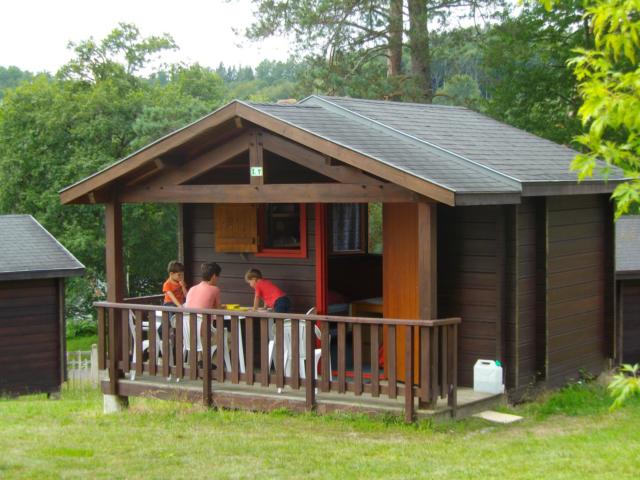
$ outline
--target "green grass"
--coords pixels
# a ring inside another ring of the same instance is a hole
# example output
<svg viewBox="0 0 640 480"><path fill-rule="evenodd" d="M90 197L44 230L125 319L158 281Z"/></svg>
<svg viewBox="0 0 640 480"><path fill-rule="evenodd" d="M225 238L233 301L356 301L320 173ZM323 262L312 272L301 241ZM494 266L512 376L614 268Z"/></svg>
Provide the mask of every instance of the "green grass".
<svg viewBox="0 0 640 480"><path fill-rule="evenodd" d="M127 411L111 415L102 415L101 395L96 390L64 389L61 400L47 400L44 395L0 400L0 478L350 478L427 478L606 479L637 478L640 467L640 400L612 413L607 412L609 401L602 387L579 385L545 397L542 402L523 405L509 411L526 415L524 422L508 426L496 426L477 419L441 423L423 422L406 426L396 417L369 418L357 415L330 416L302 415L279 411L268 414L204 409L198 405L133 398Z"/></svg>
<svg viewBox="0 0 640 480"><path fill-rule="evenodd" d="M85 336L79 336L71 338L67 338L67 351L91 351L91 344L97 344L98 340L97 335L89 335Z"/></svg>

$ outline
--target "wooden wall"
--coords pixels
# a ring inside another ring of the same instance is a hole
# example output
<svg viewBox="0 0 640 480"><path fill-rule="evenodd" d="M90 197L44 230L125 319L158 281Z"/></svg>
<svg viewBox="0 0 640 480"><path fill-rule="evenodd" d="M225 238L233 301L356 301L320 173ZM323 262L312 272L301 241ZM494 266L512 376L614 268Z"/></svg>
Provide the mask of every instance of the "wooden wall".
<svg viewBox="0 0 640 480"><path fill-rule="evenodd" d="M620 303L619 310L622 316L622 326L623 334L622 343L623 347L622 360L625 363L630 363L634 364L640 362L640 280L619 280L619 301Z"/></svg>
<svg viewBox="0 0 640 480"><path fill-rule="evenodd" d="M487 206L450 208L441 205L438 211L438 317L460 316L462 321L459 331L459 384L463 386L473 386L473 366L478 359L497 359L504 353L503 325L498 319L503 319L506 302L504 295L504 279L506 275L506 266L505 212L504 207Z"/></svg>
<svg viewBox="0 0 640 480"><path fill-rule="evenodd" d="M253 290L244 282L244 273L253 266L261 270L265 278L271 280L289 295L292 301L292 312L305 312L315 304L315 218L313 205L307 205L307 246L308 252L306 258L284 258L262 257L251 254L227 253L215 253L214 210L213 205L199 204L197 205L184 205L182 214L184 253L186 276L190 286L200 281L200 265L205 262L217 262L222 269L219 285L221 289L223 303L238 303L244 305L251 305L253 301Z"/></svg>
<svg viewBox="0 0 640 480"><path fill-rule="evenodd" d="M64 283L56 279L31 280L0 282L0 393L16 394L31 392L50 392L59 391L64 371L62 338L64 339L63 324L60 318L60 298L59 285Z"/></svg>
<svg viewBox="0 0 640 480"><path fill-rule="evenodd" d="M581 369L595 374L601 372L611 352L609 344L611 321L613 316L612 305L608 305L609 291L612 287L613 275L610 259L611 251L611 214L606 195L588 195L590 196L548 197L546 201L547 249L546 272L546 380L549 385L559 385L571 378L577 378Z"/></svg>
<svg viewBox="0 0 640 480"><path fill-rule="evenodd" d="M540 216L544 209L544 199L523 198L522 203L513 207L513 223L510 227L509 249L515 253L510 261L512 274L508 282L510 295L512 299L507 317L508 343L507 373L506 384L510 389L521 389L533 384L537 378L540 364L544 362L544 343L538 342L538 332L544 329L544 301L539 301L545 297L539 279L544 280L544 271L538 271L544 264L545 249L544 244L544 216ZM538 308L543 314L538 315Z"/></svg>

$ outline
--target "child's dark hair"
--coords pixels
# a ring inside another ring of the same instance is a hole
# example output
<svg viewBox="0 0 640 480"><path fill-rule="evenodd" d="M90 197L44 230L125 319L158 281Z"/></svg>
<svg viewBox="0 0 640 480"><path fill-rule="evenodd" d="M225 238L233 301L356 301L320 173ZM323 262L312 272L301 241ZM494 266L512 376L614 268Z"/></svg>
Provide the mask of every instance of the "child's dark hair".
<svg viewBox="0 0 640 480"><path fill-rule="evenodd" d="M252 268L245 273L245 280L248 281L254 279L259 280L257 279L262 279L262 274L260 270Z"/></svg>
<svg viewBox="0 0 640 480"><path fill-rule="evenodd" d="M184 272L184 266L181 262L173 260L169 262L167 269L168 273L175 273Z"/></svg>
<svg viewBox="0 0 640 480"><path fill-rule="evenodd" d="M221 271L221 267L216 263L212 262L210 263L203 263L201 267L201 274L203 280L208 282L214 276L220 276Z"/></svg>

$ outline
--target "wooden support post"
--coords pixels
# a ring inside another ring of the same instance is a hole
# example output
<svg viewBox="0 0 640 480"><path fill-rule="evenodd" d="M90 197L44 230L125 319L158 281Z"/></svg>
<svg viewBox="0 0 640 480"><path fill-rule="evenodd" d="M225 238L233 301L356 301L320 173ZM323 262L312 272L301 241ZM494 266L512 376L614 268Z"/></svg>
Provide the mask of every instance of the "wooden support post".
<svg viewBox="0 0 640 480"><path fill-rule="evenodd" d="M263 152L262 135L260 131L257 131L251 135L249 154L250 152L250 181L251 185L264 185L264 171Z"/></svg>
<svg viewBox="0 0 640 480"><path fill-rule="evenodd" d="M124 298L124 281L122 235L122 213L121 204L114 199L105 204L105 234L107 293L107 302L121 302ZM123 349L123 339L127 339L128 345L128 335L121 327L123 319L117 318L116 310L112 309L109 313L109 364L110 394L118 396L118 379L124 375L118 368L118 361L128 354L128 350ZM116 403L126 405L126 399L116 399Z"/></svg>

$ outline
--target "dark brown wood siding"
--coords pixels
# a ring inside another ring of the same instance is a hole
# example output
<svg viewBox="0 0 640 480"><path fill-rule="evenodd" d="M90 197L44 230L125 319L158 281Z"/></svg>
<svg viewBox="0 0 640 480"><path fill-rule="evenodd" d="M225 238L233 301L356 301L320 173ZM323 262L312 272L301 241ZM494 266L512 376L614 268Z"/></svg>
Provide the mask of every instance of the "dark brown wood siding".
<svg viewBox="0 0 640 480"><path fill-rule="evenodd" d="M62 376L61 322L59 316L59 296L57 279L45 279L5 282L0 282L0 392L11 394L34 392L51 392L59 390Z"/></svg>
<svg viewBox="0 0 640 480"><path fill-rule="evenodd" d="M602 370L610 352L608 344L610 319L606 315L612 315L607 304L608 292L613 276L610 270L607 249L611 239L607 238L611 231L607 223L612 221L606 196L590 195L591 196L547 197L547 207L546 318L546 378L549 385L558 385L571 378L577 378L581 370L598 373Z"/></svg>
<svg viewBox="0 0 640 480"><path fill-rule="evenodd" d="M504 229L505 211L502 207L459 207L453 208L441 206L438 211L438 319L456 315L462 318L459 334L459 383L463 386L473 385L473 366L478 359L496 359L502 350L502 317L505 311L506 300L499 276L506 275L506 258L499 260L505 253L506 242Z"/></svg>
<svg viewBox="0 0 640 480"><path fill-rule="evenodd" d="M263 257L248 253L215 253L214 210L213 205L188 205L183 207L184 243L184 255L189 286L199 282L200 265L204 262L217 262L222 269L219 285L221 289L223 303L238 303L244 305L251 305L253 301L253 290L244 282L244 274L251 266L260 269L265 277L271 280L290 296L292 303L292 311L303 312L315 305L315 224L314 205L307 204L307 258L285 258Z"/></svg>
<svg viewBox="0 0 640 480"><path fill-rule="evenodd" d="M640 280L620 280L620 294L619 301L621 302L620 309L622 317L623 340L622 338L623 350L622 362L634 364L640 362Z"/></svg>
<svg viewBox="0 0 640 480"><path fill-rule="evenodd" d="M536 311L540 299L543 295L537 281L537 267L543 263L544 245L538 245L544 238L544 225L539 210L544 209L544 201L525 197L521 205L516 206L516 221L515 230L516 254L515 265L516 309L517 319L516 324L515 347L517 354L515 361L516 369L511 387L522 388L533 383L537 376L538 363L542 361L540 357L540 350L544 351L544 345L537 345L537 334L538 328L537 321L544 320L543 316L537 317Z"/></svg>

